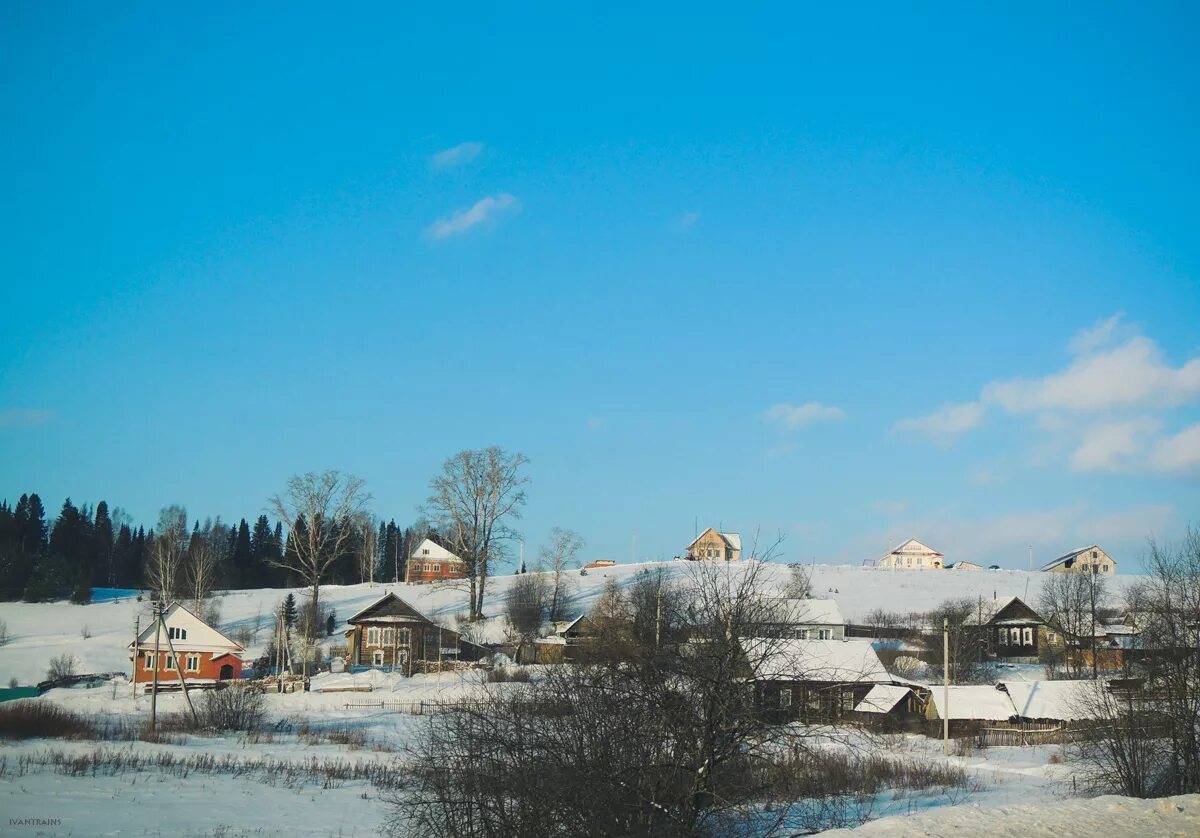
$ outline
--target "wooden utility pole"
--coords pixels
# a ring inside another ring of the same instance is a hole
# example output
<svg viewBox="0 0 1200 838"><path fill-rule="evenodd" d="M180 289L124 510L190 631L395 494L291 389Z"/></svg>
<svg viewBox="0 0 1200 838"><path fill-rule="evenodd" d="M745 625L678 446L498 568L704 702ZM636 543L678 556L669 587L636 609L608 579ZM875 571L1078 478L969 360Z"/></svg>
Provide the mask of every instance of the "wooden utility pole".
<svg viewBox="0 0 1200 838"><path fill-rule="evenodd" d="M949 737L949 695L948 691L949 681L949 633L948 618L944 617L943 624L944 663L943 708L943 745L944 755L948 756L950 752Z"/></svg>
<svg viewBox="0 0 1200 838"><path fill-rule="evenodd" d="M656 597L655 641L655 648L656 652L660 648L661 642L662 595L662 579L660 575L658 582L658 587Z"/></svg>
<svg viewBox="0 0 1200 838"><path fill-rule="evenodd" d="M183 668L179 659L174 649L171 637L168 633L167 638L168 648L170 652L171 658L178 676L184 697L190 713L194 721L198 721L198 717L189 695ZM160 618L160 628L163 626Z"/></svg>
<svg viewBox="0 0 1200 838"><path fill-rule="evenodd" d="M159 655L160 647L161 617L162 607L161 601L156 600L153 607L155 618L155 638L152 677L151 712L150 726L151 730L155 730L156 724L156 707L158 680L160 661Z"/></svg>
<svg viewBox="0 0 1200 838"><path fill-rule="evenodd" d="M135 616L135 636L132 655L131 672L132 696L135 702L136 708L137 687L136 678L136 670L138 655L140 648L139 637L140 639L140 614Z"/></svg>

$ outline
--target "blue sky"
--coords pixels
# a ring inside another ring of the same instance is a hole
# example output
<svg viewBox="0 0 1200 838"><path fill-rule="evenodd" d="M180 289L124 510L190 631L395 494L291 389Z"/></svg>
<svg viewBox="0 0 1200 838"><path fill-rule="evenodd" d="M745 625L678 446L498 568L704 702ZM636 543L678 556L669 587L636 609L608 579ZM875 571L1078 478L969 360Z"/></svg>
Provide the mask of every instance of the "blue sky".
<svg viewBox="0 0 1200 838"><path fill-rule="evenodd" d="M1198 15L1190 4L1013 6L1002 13L953 5L837 12L779 4L732 17L689 4L651 15L607 4L511 9L460 4L448 10L361 6L348 16L318 5L254 8L5 4L0 11L0 176L5 184L0 223L0 497L36 489L49 505L105 498L148 523L165 503L184 503L194 516L253 517L291 473L337 467L366 477L381 515L411 521L441 460L461 448L497 444L532 458L524 534L533 551L554 524L579 530L596 556L657 558L681 552L698 522L785 538L784 558L860 563L913 536L957 558L1019 566L1098 540L1131 570L1151 533L1169 540L1200 519L1200 219Z"/></svg>

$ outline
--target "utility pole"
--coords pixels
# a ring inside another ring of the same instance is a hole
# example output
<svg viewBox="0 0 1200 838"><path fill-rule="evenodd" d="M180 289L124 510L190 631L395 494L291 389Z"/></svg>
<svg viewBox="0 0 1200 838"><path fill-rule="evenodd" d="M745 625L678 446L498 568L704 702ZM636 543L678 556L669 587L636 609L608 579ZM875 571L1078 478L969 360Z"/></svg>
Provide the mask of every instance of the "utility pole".
<svg viewBox="0 0 1200 838"><path fill-rule="evenodd" d="M949 738L949 694L948 690L949 684L949 635L948 618L944 616L943 625L944 667L943 702L943 748L945 756L949 756L950 751Z"/></svg>
<svg viewBox="0 0 1200 838"><path fill-rule="evenodd" d="M1028 568L1031 573L1034 569L1032 549L1032 545L1030 543L1029 548Z"/></svg>
<svg viewBox="0 0 1200 838"><path fill-rule="evenodd" d="M160 655L161 620L162 602L155 599L153 607L155 619L155 638L152 677L151 712L150 727L152 731L156 729L156 706L159 668L160 664Z"/></svg>
<svg viewBox="0 0 1200 838"><path fill-rule="evenodd" d="M136 674L136 670L138 655L140 648L139 637L140 639L140 614L135 616L135 636L132 655L131 672L132 696L136 705L137 689Z"/></svg>
<svg viewBox="0 0 1200 838"><path fill-rule="evenodd" d="M655 643L655 650L659 650L661 643L661 628L662 606L662 579L660 575L658 582L658 587L656 597Z"/></svg>
<svg viewBox="0 0 1200 838"><path fill-rule="evenodd" d="M167 638L168 647L174 667L179 678L183 694L190 713L194 721L198 721L198 716L190 698L182 665L174 649L171 637L168 633ZM160 617L160 628L163 626Z"/></svg>

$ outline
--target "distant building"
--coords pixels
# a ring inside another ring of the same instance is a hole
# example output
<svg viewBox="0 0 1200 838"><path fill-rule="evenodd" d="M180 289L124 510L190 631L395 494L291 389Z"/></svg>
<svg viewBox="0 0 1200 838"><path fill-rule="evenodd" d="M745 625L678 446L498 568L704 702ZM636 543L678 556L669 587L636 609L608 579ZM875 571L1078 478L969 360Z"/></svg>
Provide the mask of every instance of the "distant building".
<svg viewBox="0 0 1200 838"><path fill-rule="evenodd" d="M244 648L205 622L178 602L172 602L163 613L161 633L158 621L154 621L139 633L135 649L132 643L134 680L145 690L153 680L157 668L159 689L178 687L180 665L189 686L210 686L219 681L238 679L242 673Z"/></svg>
<svg viewBox="0 0 1200 838"><path fill-rule="evenodd" d="M409 583L426 583L452 579L461 579L467 576L466 564L463 560L427 537L414 550L406 564L405 573L405 581Z"/></svg>
<svg viewBox="0 0 1200 838"><path fill-rule="evenodd" d="M1019 598L1014 596L999 605L984 625L988 647L998 661L1012 663L1038 663L1042 648L1062 649L1066 645L1062 634Z"/></svg>
<svg viewBox="0 0 1200 838"><path fill-rule="evenodd" d="M1105 576L1112 575L1116 572L1116 562L1103 549L1094 544L1088 547L1078 549L1063 555L1041 567L1041 571L1058 573L1073 572L1096 574Z"/></svg>
<svg viewBox="0 0 1200 838"><path fill-rule="evenodd" d="M775 623L767 621L760 628L760 632L767 636L782 638L822 640L845 640L846 622L836 602L830 599L802 599L790 598L781 601L777 610L779 622Z"/></svg>
<svg viewBox="0 0 1200 838"><path fill-rule="evenodd" d="M894 549L877 561L876 566L881 568L925 570L930 569L944 569L944 555L914 539L909 539Z"/></svg>
<svg viewBox="0 0 1200 838"><path fill-rule="evenodd" d="M591 569L611 567L615 566L616 562L614 560L600 559L588 563L584 565L584 569Z"/></svg>
<svg viewBox="0 0 1200 838"><path fill-rule="evenodd" d="M742 548L741 536L737 533L719 532L710 527L700 534L687 548L686 558L690 560L709 560L736 561L740 560Z"/></svg>
<svg viewBox="0 0 1200 838"><path fill-rule="evenodd" d="M977 571L985 569L981 565L968 561L959 561L950 566L947 566L947 569L964 570L972 570Z"/></svg>
<svg viewBox="0 0 1200 838"><path fill-rule="evenodd" d="M353 666L387 667L406 675L428 670L427 664L453 660L477 660L483 649L460 639L458 633L438 625L394 594L389 593L350 617L346 621L351 627L346 633L349 663Z"/></svg>

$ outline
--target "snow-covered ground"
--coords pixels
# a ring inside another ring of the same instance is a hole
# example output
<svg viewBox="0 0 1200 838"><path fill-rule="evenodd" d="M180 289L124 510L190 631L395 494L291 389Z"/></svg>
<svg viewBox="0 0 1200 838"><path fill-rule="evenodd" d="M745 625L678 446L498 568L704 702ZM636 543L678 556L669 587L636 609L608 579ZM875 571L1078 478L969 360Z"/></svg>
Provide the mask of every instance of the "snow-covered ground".
<svg viewBox="0 0 1200 838"><path fill-rule="evenodd" d="M484 688L479 671L406 678L379 672L319 676L308 693L267 694L268 718L279 730L260 737L177 735L171 744L42 740L7 743L0 755L0 808L9 834L332 835L377 834L388 813L384 791L364 778L328 781L296 772L274 770L316 758L370 767L404 761L426 718L397 710L424 702L456 703ZM897 756L950 761L963 766L976 781L976 791L887 792L873 801L871 810L881 834L947 834L969 828L979 834L1030 834L1032 819L1068 805L1078 811L1071 823L1084 824L1090 816L1112 828L1089 830L1096 835L1121 834L1123 818L1146 817L1153 827L1139 834L1196 834L1196 802L1185 799L1182 812L1140 803L1104 800L1063 803L1071 790L1073 770L1055 747L986 749L973 755L942 757L939 743L914 734L869 739L859 731L840 731L844 741ZM124 592L89 605L5 603L0 606L11 640L0 648L0 680L32 684L44 678L50 658L66 652L77 656L79 672L126 672L135 619L149 620L149 605ZM950 597L997 599L1015 595L1035 601L1045 576L1015 571L911 572L817 565L812 570L814 596L835 598L846 618L854 622L876 608L894 611L925 611ZM184 774L144 769L72 777L46 764L52 751L81 757L99 748L180 759L199 754L248 763L241 775L197 771ZM391 590L449 628L466 609L466 591L454 587L379 584L323 587L322 600L343 620ZM121 679L100 687L53 690L36 700L54 702L97 719L147 717L150 698L133 696L129 684ZM259 628L248 652L256 657L270 637L271 615L287 590L232 591L221 595L221 628L233 634L242 628ZM639 572L659 567L682 577L696 569L687 562L615 566L572 575L581 612L589 608L610 578L626 584ZM515 577L503 576L490 581L488 613L499 614L504 593ZM159 713L182 713L183 697L176 693L158 697ZM1002 672L1005 681L1039 680L1039 667ZM493 619L482 629L490 640L504 639L503 619ZM767 567L774 584L782 586L790 574L785 566ZM355 733L353 742L337 738L341 730ZM520 684L499 684L489 689L522 689ZM1113 588L1137 578L1117 577ZM370 692L333 691L370 686ZM1060 825L1058 835L1079 834Z"/></svg>
<svg viewBox="0 0 1200 838"><path fill-rule="evenodd" d="M150 618L150 604L129 595L81 606L68 603L0 603L0 616L7 624L10 641L0 648L0 684L15 678L20 684L33 684L44 679L51 658L67 652L77 657L79 672L129 672L128 647L133 638L135 619L141 617L143 627ZM854 623L876 609L907 612L927 610L952 597L1001 601L1014 594L1034 604L1047 574L1018 571L912 571L817 565L812 568L813 597L835 599L846 619ZM322 602L343 620L391 590L428 616L451 628L467 609L467 593L461 586L380 584L322 587ZM271 637L271 615L289 591L282 589L225 592L220 595L221 628L229 634L246 627L255 632L255 641L250 644L250 657L257 656ZM636 574L656 567L683 578L696 567L688 561L621 565L589 571L587 577L572 573L569 578L578 591L580 612L590 607L610 577L626 584ZM498 576L489 581L486 613L499 614L505 592L516 576ZM504 619L492 619L481 628L484 640L495 642L504 640ZM769 577L779 586L787 581L789 570L782 565L768 565ZM1121 575L1108 581L1115 590L1139 577ZM341 643L342 624L330 642ZM305 589L293 589L300 598Z"/></svg>

